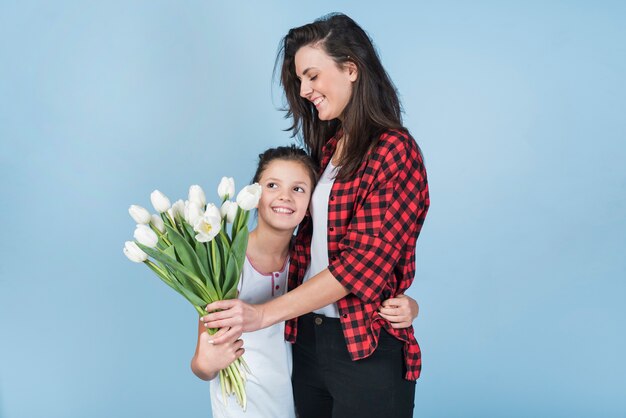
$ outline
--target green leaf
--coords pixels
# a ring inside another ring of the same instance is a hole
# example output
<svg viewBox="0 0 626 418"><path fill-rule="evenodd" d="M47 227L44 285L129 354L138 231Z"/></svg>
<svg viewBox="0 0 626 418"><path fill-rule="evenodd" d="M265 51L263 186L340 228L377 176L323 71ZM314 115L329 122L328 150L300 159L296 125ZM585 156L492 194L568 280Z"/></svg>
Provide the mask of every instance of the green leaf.
<svg viewBox="0 0 626 418"><path fill-rule="evenodd" d="M247 226L242 228L239 232L242 232L234 239L230 248L230 253L239 259L244 260L246 252L248 240L248 232Z"/></svg>
<svg viewBox="0 0 626 418"><path fill-rule="evenodd" d="M136 243L140 248L150 256L159 261L169 268L171 272L182 273L184 276L182 280L180 275L175 276L180 280L180 284L188 290L193 287L202 299L211 300L219 300L215 291L212 287L206 286L200 278L192 271L171 257L158 250Z"/></svg>
<svg viewBox="0 0 626 418"><path fill-rule="evenodd" d="M173 245L163 250L163 253L170 257L174 259L176 259L175 247Z"/></svg>
<svg viewBox="0 0 626 418"><path fill-rule="evenodd" d="M220 232L216 238L217 239L219 240L220 244L220 248L225 248L227 253L227 251L231 249L230 248L232 244L232 242L225 229L224 228L220 230Z"/></svg>
<svg viewBox="0 0 626 418"><path fill-rule="evenodd" d="M182 224L186 232L189 239L194 240L195 240L195 237L196 233L191 225L189 225L185 220Z"/></svg>
<svg viewBox="0 0 626 418"><path fill-rule="evenodd" d="M198 277L206 278L208 273L200 261L193 247L187 242L183 236L179 234L176 230L168 225L166 225L169 238L176 250L177 254L180 258L181 263L189 269L195 272Z"/></svg>
<svg viewBox="0 0 626 418"><path fill-rule="evenodd" d="M193 305L197 308L199 306L206 306L208 303L201 299L191 292L187 291L184 287L180 286L179 280L176 278L174 273L167 268L163 268L159 267L150 261L148 260L146 263L151 270L166 284L182 296Z"/></svg>
<svg viewBox="0 0 626 418"><path fill-rule="evenodd" d="M168 212L162 212L160 215L161 219L163 220L165 225L173 226L172 225L172 221L169 215L168 216Z"/></svg>
<svg viewBox="0 0 626 418"><path fill-rule="evenodd" d="M237 209L236 215L233 221L231 228L232 241L234 241L236 238L238 230L238 225L240 221L240 219L243 213L243 211L239 206Z"/></svg>
<svg viewBox="0 0 626 418"><path fill-rule="evenodd" d="M163 282L176 291L179 292L178 288L176 286L173 281L172 277L169 276L169 272L156 265L156 264L147 259L146 264Z"/></svg>
<svg viewBox="0 0 626 418"><path fill-rule="evenodd" d="M203 307L218 299L213 299L200 296L195 293L191 290L184 286L180 284L176 287L178 287L179 293L195 306L199 306ZM172 275L176 276L180 283L184 279L184 274L180 272L175 271L170 267L168 269Z"/></svg>
<svg viewBox="0 0 626 418"><path fill-rule="evenodd" d="M230 250L227 256L227 264L225 273L224 294L224 299L231 299L237 297L237 288L245 260L248 237L247 227L244 227L234 240Z"/></svg>
<svg viewBox="0 0 626 418"><path fill-rule="evenodd" d="M220 282L221 274L221 259L218 246L215 239L208 243L210 255L210 260L213 274L212 278L214 286L221 300L223 292L223 283Z"/></svg>
<svg viewBox="0 0 626 418"><path fill-rule="evenodd" d="M210 272L211 271L208 260L208 254L207 249L205 244L196 240L195 241L194 245L195 247L195 251L200 262L202 266L205 270L206 272ZM205 281L208 277L208 275L204 277Z"/></svg>

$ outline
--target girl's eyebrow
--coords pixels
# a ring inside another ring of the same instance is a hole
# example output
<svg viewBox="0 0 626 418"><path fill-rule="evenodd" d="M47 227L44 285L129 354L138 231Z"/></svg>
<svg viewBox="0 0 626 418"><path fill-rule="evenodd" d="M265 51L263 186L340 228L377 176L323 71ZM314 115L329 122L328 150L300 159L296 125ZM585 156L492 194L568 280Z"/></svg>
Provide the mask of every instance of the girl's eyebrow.
<svg viewBox="0 0 626 418"><path fill-rule="evenodd" d="M305 181L296 181L292 184L309 186L309 183ZM282 182L282 180L277 178L269 177L271 178L268 178L264 181Z"/></svg>

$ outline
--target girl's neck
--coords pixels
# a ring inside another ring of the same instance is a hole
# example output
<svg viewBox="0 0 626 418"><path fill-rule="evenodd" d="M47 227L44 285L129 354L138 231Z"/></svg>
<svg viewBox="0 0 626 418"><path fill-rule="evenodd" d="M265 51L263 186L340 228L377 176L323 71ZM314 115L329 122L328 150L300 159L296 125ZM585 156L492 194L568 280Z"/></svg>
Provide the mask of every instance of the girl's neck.
<svg viewBox="0 0 626 418"><path fill-rule="evenodd" d="M289 249L293 231L281 231L270 228L260 224L250 234L247 250L247 254L256 264L260 266L264 265L267 269L264 271L274 271L279 269L283 264L289 253ZM271 268L279 264L279 268Z"/></svg>

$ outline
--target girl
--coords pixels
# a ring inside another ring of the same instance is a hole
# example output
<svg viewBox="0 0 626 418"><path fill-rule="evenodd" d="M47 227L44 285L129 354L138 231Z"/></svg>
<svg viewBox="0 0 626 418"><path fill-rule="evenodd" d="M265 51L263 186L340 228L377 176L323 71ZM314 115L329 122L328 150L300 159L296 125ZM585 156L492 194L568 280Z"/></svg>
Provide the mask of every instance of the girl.
<svg viewBox="0 0 626 418"><path fill-rule="evenodd" d="M318 185L311 203L311 217L305 217L298 230L290 265L289 292L265 303L253 305L234 300L212 303L202 320L210 327L231 327L229 331L213 340L217 345L243 331L257 330L287 320L286 337L295 342L293 349L294 367L292 380L297 411L300 417L412 417L415 386L421 367L421 354L411 328L397 329L376 310L383 300L405 291L413 281L415 272L415 245L429 206L429 198L426 173L419 148L402 123L400 105L396 90L384 69L370 39L360 26L344 14L334 14L289 31L282 43L281 81L287 101L287 115L293 117L292 132L301 134L311 155L324 171L325 187Z"/></svg>
<svg viewBox="0 0 626 418"><path fill-rule="evenodd" d="M316 166L303 150L293 146L270 149L260 155L260 161L253 181L261 184L263 190L258 207L258 226L250 233L247 251L247 256L239 286L239 298L249 303L264 303L284 293L286 289L288 269L288 254L294 230L305 216L316 180ZM191 363L192 370L201 379L210 381L211 403L214 417L295 417L291 380L291 345L284 342L284 322L280 322L261 330L244 334L246 360L252 371L246 384L248 404L246 413L232 398L227 404L221 394L218 372L244 353L243 341L235 338L221 344L210 344L204 325L200 322L196 351ZM415 302L408 297L386 301L399 306L396 310L395 322L400 325L412 322L409 304ZM224 336L228 330L222 329L213 338Z"/></svg>

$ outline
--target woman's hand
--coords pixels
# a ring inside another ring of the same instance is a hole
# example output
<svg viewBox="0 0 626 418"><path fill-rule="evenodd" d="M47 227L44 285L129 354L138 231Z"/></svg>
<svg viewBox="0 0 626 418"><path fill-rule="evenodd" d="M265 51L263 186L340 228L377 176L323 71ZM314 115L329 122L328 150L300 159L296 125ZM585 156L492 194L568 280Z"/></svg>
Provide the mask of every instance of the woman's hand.
<svg viewBox="0 0 626 418"><path fill-rule="evenodd" d="M406 328L410 326L419 313L419 306L415 300L408 296L401 294L396 297L384 301L379 309L380 316L389 321L393 328Z"/></svg>
<svg viewBox="0 0 626 418"><path fill-rule="evenodd" d="M229 332L227 328L220 329L217 333L211 336L207 333L204 325L200 324L196 352L192 360L191 367L194 374L203 380L213 380L221 370L227 367L244 353L243 342L241 339L231 340L227 341L222 344L215 344L211 342L212 338L217 337L222 337Z"/></svg>
<svg viewBox="0 0 626 418"><path fill-rule="evenodd" d="M263 310L261 305L253 305L245 303L238 299L232 299L210 303L206 308L207 312L212 312L200 318L206 328L230 328L223 334L219 335L215 334L211 339L214 344L222 344L228 341L235 340L240 337L243 332L248 332L255 331L262 328Z"/></svg>

